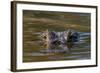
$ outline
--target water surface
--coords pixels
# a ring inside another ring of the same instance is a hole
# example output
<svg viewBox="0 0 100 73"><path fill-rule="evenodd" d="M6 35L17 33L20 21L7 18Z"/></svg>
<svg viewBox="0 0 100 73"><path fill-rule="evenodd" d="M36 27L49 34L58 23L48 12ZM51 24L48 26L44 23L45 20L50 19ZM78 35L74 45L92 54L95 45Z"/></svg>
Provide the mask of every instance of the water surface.
<svg viewBox="0 0 100 73"><path fill-rule="evenodd" d="M32 62L45 61L68 60L79 60L90 59L91 57L91 40L90 21L90 14L88 13L79 13L63 12L58 12L42 11L37 11L23 10L23 41L23 62ZM53 30L58 32L65 31L69 29L71 29L77 31L80 35L79 41L77 42L70 42L64 45L52 45L52 47L50 47L46 46L42 40L40 38L41 33L47 29L53 32Z"/></svg>

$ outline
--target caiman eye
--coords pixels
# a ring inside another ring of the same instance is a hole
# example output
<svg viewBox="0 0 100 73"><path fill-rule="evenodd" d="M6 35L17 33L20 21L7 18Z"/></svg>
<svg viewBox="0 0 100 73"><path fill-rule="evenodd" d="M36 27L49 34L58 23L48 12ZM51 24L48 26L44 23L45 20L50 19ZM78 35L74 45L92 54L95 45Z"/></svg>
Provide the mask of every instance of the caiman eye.
<svg viewBox="0 0 100 73"><path fill-rule="evenodd" d="M45 39L46 39L46 36L42 37Z"/></svg>

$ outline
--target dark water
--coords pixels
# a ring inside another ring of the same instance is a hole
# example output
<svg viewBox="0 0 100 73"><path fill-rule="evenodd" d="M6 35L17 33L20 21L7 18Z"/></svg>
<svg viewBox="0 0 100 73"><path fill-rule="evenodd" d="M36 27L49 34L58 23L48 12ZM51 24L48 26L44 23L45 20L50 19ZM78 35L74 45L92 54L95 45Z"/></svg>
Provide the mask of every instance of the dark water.
<svg viewBox="0 0 100 73"><path fill-rule="evenodd" d="M90 39L91 34L90 27L91 26L90 19L90 14L88 13L78 13L62 12L58 12L42 11L34 11L24 10L23 13L23 62L30 62L45 61L68 60L77 60L90 59L91 57L91 43ZM42 42L39 35L41 34L41 32L46 30L47 29L53 32L53 30L58 32L65 31L68 29L71 29L77 31L80 35L79 41L74 43L70 42L66 44L62 45L63 44L57 45L51 45L51 46L43 44L46 42Z"/></svg>

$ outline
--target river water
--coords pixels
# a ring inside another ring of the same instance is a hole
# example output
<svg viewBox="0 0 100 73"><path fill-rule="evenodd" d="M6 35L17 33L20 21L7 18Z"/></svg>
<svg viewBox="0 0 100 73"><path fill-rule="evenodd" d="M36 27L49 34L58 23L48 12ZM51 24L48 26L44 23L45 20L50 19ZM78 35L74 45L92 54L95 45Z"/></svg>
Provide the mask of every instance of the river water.
<svg viewBox="0 0 100 73"><path fill-rule="evenodd" d="M90 33L86 32L79 32L80 36L79 41L77 42L73 42L75 43L69 42L68 44L64 45L59 45L52 48L51 47L47 48L46 46L42 47L40 47L42 48L38 50L34 50L30 52L24 52L24 61L29 62L33 62L37 61L35 62L40 61L48 61L63 60L79 60L86 59L90 59L91 57L90 52L91 54L90 43ZM38 43L42 41L33 41L29 43L32 44L36 43L39 45L37 46L41 46L42 45ZM50 46L55 46L53 45L52 45Z"/></svg>
<svg viewBox="0 0 100 73"><path fill-rule="evenodd" d="M37 11L27 10L23 10L23 62L33 62L46 61L50 61L67 60L82 60L91 59L91 22L91 14L87 13L83 13L69 12L61 12L45 11ZM66 30L71 29L77 31L79 33L80 37L78 42L70 42L66 44L54 45L54 44L49 46L44 44L46 42L42 42L40 38L40 36L41 32L46 30L48 29L50 31L55 31L59 32L68 31Z"/></svg>

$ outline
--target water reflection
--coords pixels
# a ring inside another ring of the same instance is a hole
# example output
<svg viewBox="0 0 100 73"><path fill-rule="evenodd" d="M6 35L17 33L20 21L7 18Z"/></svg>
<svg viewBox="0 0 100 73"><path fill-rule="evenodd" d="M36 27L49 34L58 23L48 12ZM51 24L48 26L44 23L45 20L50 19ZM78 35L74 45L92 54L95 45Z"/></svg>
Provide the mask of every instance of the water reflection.
<svg viewBox="0 0 100 73"><path fill-rule="evenodd" d="M74 44L73 42L69 42L66 44L59 44L61 43L57 44L48 44L48 43L44 45L45 50L42 50L42 52L49 53L70 53L70 51Z"/></svg>

